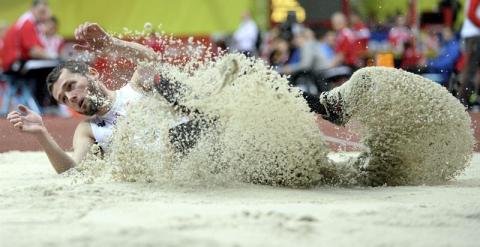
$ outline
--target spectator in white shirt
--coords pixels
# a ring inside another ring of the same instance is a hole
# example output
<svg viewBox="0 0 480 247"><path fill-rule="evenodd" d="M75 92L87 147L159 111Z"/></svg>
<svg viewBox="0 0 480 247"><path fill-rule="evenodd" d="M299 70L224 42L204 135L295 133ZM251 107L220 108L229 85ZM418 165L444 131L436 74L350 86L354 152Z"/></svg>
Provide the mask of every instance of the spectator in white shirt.
<svg viewBox="0 0 480 247"><path fill-rule="evenodd" d="M242 16L242 21L239 27L233 35L233 47L234 49L247 55L247 56L251 56L256 54L256 45L258 37L259 31L255 21L251 18L251 14L247 10Z"/></svg>

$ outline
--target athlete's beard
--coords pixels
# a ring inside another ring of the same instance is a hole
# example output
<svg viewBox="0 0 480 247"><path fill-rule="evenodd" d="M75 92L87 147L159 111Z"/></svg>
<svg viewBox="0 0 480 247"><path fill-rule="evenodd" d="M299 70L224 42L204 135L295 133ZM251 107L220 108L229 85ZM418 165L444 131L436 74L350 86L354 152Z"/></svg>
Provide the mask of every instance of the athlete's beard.
<svg viewBox="0 0 480 247"><path fill-rule="evenodd" d="M88 84L87 90L87 95L85 98L85 109L83 113L84 114L90 116L92 116L96 114L100 109L105 108L111 103L109 99L108 98L107 92L100 87L99 83L93 80L94 79L87 78Z"/></svg>

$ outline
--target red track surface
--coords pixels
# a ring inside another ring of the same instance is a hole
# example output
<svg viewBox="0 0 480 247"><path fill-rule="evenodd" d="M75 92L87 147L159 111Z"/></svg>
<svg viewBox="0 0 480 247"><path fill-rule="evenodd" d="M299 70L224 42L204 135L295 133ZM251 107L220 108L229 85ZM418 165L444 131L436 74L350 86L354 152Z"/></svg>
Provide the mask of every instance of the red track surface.
<svg viewBox="0 0 480 247"><path fill-rule="evenodd" d="M15 131L5 119L0 119L0 152L4 152L16 150L23 151L36 151L41 150L41 148L32 136ZM49 131L62 148L66 150L71 150L73 133L76 126L82 119L80 118L69 118L69 119L50 117L45 117L44 121ZM345 128L341 128L334 125L323 120L318 120L320 128L325 135L343 140L354 141L358 141L359 136L353 132ZM477 140L476 151L480 151L480 145L478 145L480 138L480 128L478 128L480 121L480 113L472 113L472 125L475 131L475 136ZM350 150L355 149L348 145L331 144L331 147L336 150Z"/></svg>

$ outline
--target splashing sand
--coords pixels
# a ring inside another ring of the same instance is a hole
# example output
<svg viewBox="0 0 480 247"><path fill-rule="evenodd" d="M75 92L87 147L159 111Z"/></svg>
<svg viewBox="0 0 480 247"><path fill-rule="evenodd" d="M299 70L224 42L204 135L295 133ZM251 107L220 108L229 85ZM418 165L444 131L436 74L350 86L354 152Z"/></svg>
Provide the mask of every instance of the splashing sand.
<svg viewBox="0 0 480 247"><path fill-rule="evenodd" d="M210 61L199 65L192 73L177 67L164 72L163 76L182 84L182 88L190 89L181 93L181 104L202 113L199 117L191 116L191 120L200 122L201 133L195 146L186 153L175 150L169 140L169 129L175 126L181 116L177 115L163 98L156 94L145 98L128 109L128 117L118 122L112 141L112 152L107 154L106 159L112 169L114 177L128 181L152 181L174 183L188 183L203 181L211 183L233 181L300 187L310 186L333 180L334 166L326 157L328 151L314 117L305 103L298 90L289 86L287 81L258 60L250 59L238 54L230 54L222 57L216 61ZM187 138L196 138L187 134Z"/></svg>
<svg viewBox="0 0 480 247"><path fill-rule="evenodd" d="M328 150L313 115L308 108L298 89L290 87L287 80L275 72L260 60L251 59L239 54L221 55L214 60L209 47L195 46L190 43L181 50L186 56L173 59L167 54L162 55L163 64L142 64L181 88L175 94L178 103L197 113L179 114L159 93L153 93L128 109L128 117L118 121L112 140L112 152L106 154L103 160L91 154L82 167L97 167L84 169L96 177L102 174L123 181L137 181L180 184L224 184L234 182L247 182L295 187L307 187L320 184L336 184L393 185L435 183L451 179L464 169L471 156L473 143L468 117L459 103L445 90L425 79L405 72L380 68L367 68L355 73L347 83L329 93L329 101L340 94L344 102L344 119L362 123L363 141L370 149L350 164L335 164L326 157ZM171 131L186 114L194 122L198 131L183 135L183 139L193 139L196 144L186 152L175 148L177 143L171 141ZM148 89L154 87L154 79L146 84ZM175 40L170 37L167 43L176 44Z"/></svg>

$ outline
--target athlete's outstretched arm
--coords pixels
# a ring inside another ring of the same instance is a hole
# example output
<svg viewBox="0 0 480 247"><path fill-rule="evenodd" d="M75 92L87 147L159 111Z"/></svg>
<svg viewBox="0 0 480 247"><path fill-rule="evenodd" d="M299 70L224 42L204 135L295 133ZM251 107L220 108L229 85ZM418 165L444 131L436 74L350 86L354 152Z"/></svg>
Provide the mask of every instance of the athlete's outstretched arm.
<svg viewBox="0 0 480 247"><path fill-rule="evenodd" d="M80 25L75 31L74 35L78 43L74 45L74 48L81 51L87 51L94 52L101 55L112 56L119 56L128 58L134 60L137 62L143 61L147 62L152 61L156 61L158 57L156 53L150 48L134 42L125 41L111 36L96 23L89 23L87 22Z"/></svg>
<svg viewBox="0 0 480 247"><path fill-rule="evenodd" d="M74 138L73 147L74 147L73 158L68 155L57 143L49 133L43 123L41 116L22 105L18 106L19 111L13 111L8 114L7 118L14 128L19 130L21 132L33 135L45 151L48 157L50 162L56 171L58 173L62 173L73 167L83 160L90 147L93 143L93 139L89 137L88 130L89 126L82 123L76 129Z"/></svg>

